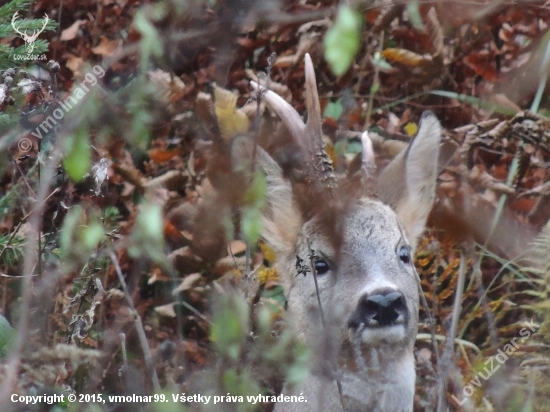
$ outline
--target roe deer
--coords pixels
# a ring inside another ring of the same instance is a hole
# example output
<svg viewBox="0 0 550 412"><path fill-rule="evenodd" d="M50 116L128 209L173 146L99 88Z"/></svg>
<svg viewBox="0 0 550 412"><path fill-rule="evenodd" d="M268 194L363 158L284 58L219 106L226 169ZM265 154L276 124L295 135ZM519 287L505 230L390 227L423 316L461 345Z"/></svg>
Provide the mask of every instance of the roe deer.
<svg viewBox="0 0 550 412"><path fill-rule="evenodd" d="M283 385L284 395L302 395L308 403L276 403L275 412L304 411L378 411L395 412L412 411L415 386L415 365L413 349L418 327L419 292L413 256L417 240L422 233L434 200L441 130L439 122L431 112L424 112L417 137L381 173L377 185L378 199L366 196L364 188L344 190L338 183L322 140L321 115L314 70L310 57L305 55L306 94L308 121L304 124L297 112L277 94L264 90L252 81L253 88L262 93L266 105L279 116L299 148L303 159L305 185L292 181L264 150L257 148L255 161L266 176L267 184L266 206L263 217L263 237L277 252L277 266L288 303L287 317L297 335L313 350L310 377L300 386ZM254 152L250 143L240 143L238 138L233 146L240 158ZM364 153L363 159L373 158L372 153ZM314 266L305 274L303 265Z"/></svg>

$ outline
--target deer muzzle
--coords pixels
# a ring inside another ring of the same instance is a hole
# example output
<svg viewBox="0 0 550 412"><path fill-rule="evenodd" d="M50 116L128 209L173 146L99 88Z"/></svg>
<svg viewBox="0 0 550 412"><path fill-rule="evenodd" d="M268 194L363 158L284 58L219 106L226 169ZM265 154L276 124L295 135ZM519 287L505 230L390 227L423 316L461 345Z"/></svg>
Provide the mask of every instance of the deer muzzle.
<svg viewBox="0 0 550 412"><path fill-rule="evenodd" d="M409 317L409 312L406 303L405 296L400 291L393 289L383 289L373 291L360 297L357 306L348 321L348 327L352 329L359 329L362 324L365 329L383 329L395 327L406 328Z"/></svg>

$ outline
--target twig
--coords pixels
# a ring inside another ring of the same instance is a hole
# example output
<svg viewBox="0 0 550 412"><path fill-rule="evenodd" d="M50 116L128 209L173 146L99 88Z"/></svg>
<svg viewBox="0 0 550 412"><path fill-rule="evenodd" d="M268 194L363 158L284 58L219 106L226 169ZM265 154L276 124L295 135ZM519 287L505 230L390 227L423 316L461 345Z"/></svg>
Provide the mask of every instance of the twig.
<svg viewBox="0 0 550 412"><path fill-rule="evenodd" d="M316 256L313 249L311 247L309 237L307 237L308 248L310 251L309 257L310 261L310 269L313 276L316 291L316 295L320 312L323 328L326 328L324 313L321 301L320 296L317 279L317 273L314 264L315 264L314 260Z"/></svg>
<svg viewBox="0 0 550 412"><path fill-rule="evenodd" d="M314 260L316 256L313 249L312 250L309 237L308 235L307 242L308 248L310 252L309 256L310 262L310 269L313 276L316 292L317 299L320 312L323 329L326 331L326 325L325 320L324 313L321 301L320 296L317 279L317 273L314 264ZM346 410L343 396L342 387L340 380L338 376L336 376L335 379L337 386L339 394L340 400L343 410Z"/></svg>
<svg viewBox="0 0 550 412"><path fill-rule="evenodd" d="M440 380L438 381L439 389L439 395L438 399L445 399L446 386L446 382L448 371L449 371L454 350L454 340L461 311L461 306L466 274L466 263L463 250L461 251L460 256L459 274L456 289L452 315L451 327L448 334L443 355L439 364L439 370ZM444 407L440 402L438 405L438 410L442 412Z"/></svg>
<svg viewBox="0 0 550 412"><path fill-rule="evenodd" d="M114 265L116 273L129 305L134 319L136 329L144 355L146 365L152 376L152 382L155 391L160 392L161 388L151 352L147 340L141 319L136 309L126 284L117 258L114 252L110 252L110 258Z"/></svg>
<svg viewBox="0 0 550 412"><path fill-rule="evenodd" d="M369 125L370 118L372 111L372 107L376 91L374 88L378 84L379 80L379 74L380 70L379 65L375 65L375 68L373 82L371 86L371 90L369 95L369 99L366 113L364 126L363 128L364 130L368 129ZM384 35L384 31L381 31L379 41L379 49L381 50L383 47Z"/></svg>
<svg viewBox="0 0 550 412"><path fill-rule="evenodd" d="M41 225L42 213L45 207L50 184L57 171L57 167L61 159L62 155L60 148L63 142L58 141L52 152L48 164L43 173L37 196L36 201L31 212L30 212L28 241L25 248L25 259L23 267L23 273L22 292L20 310L20 316L17 328L17 337L13 346L8 355L6 363L6 372L0 388L0 404L7 404L12 393L19 371L23 348L28 341L32 292L31 284L33 275L37 262L37 258L36 254L38 242L39 229Z"/></svg>

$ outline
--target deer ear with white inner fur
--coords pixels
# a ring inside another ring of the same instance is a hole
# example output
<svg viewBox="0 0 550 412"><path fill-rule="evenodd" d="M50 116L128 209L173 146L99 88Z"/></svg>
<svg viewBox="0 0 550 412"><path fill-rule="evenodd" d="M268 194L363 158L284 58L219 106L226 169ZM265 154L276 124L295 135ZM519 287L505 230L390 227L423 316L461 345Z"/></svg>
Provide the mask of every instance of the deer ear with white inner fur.
<svg viewBox="0 0 550 412"><path fill-rule="evenodd" d="M408 147L397 156L383 171L378 181L378 192L380 199L395 211L404 227L413 246L424 230L426 222L434 201L437 175L439 146L441 139L441 126L435 115L429 111L425 111L421 117L419 131Z"/></svg>

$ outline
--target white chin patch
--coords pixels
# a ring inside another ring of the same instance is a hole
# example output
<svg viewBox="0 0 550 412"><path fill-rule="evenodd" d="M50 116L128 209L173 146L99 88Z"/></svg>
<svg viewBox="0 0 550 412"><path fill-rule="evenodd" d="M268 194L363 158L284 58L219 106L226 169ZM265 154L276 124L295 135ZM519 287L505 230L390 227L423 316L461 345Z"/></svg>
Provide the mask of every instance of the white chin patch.
<svg viewBox="0 0 550 412"><path fill-rule="evenodd" d="M372 344L380 342L384 343L397 342L403 341L405 339L406 335L405 327L401 324L396 325L378 328L364 328L361 332L361 339L362 343Z"/></svg>

